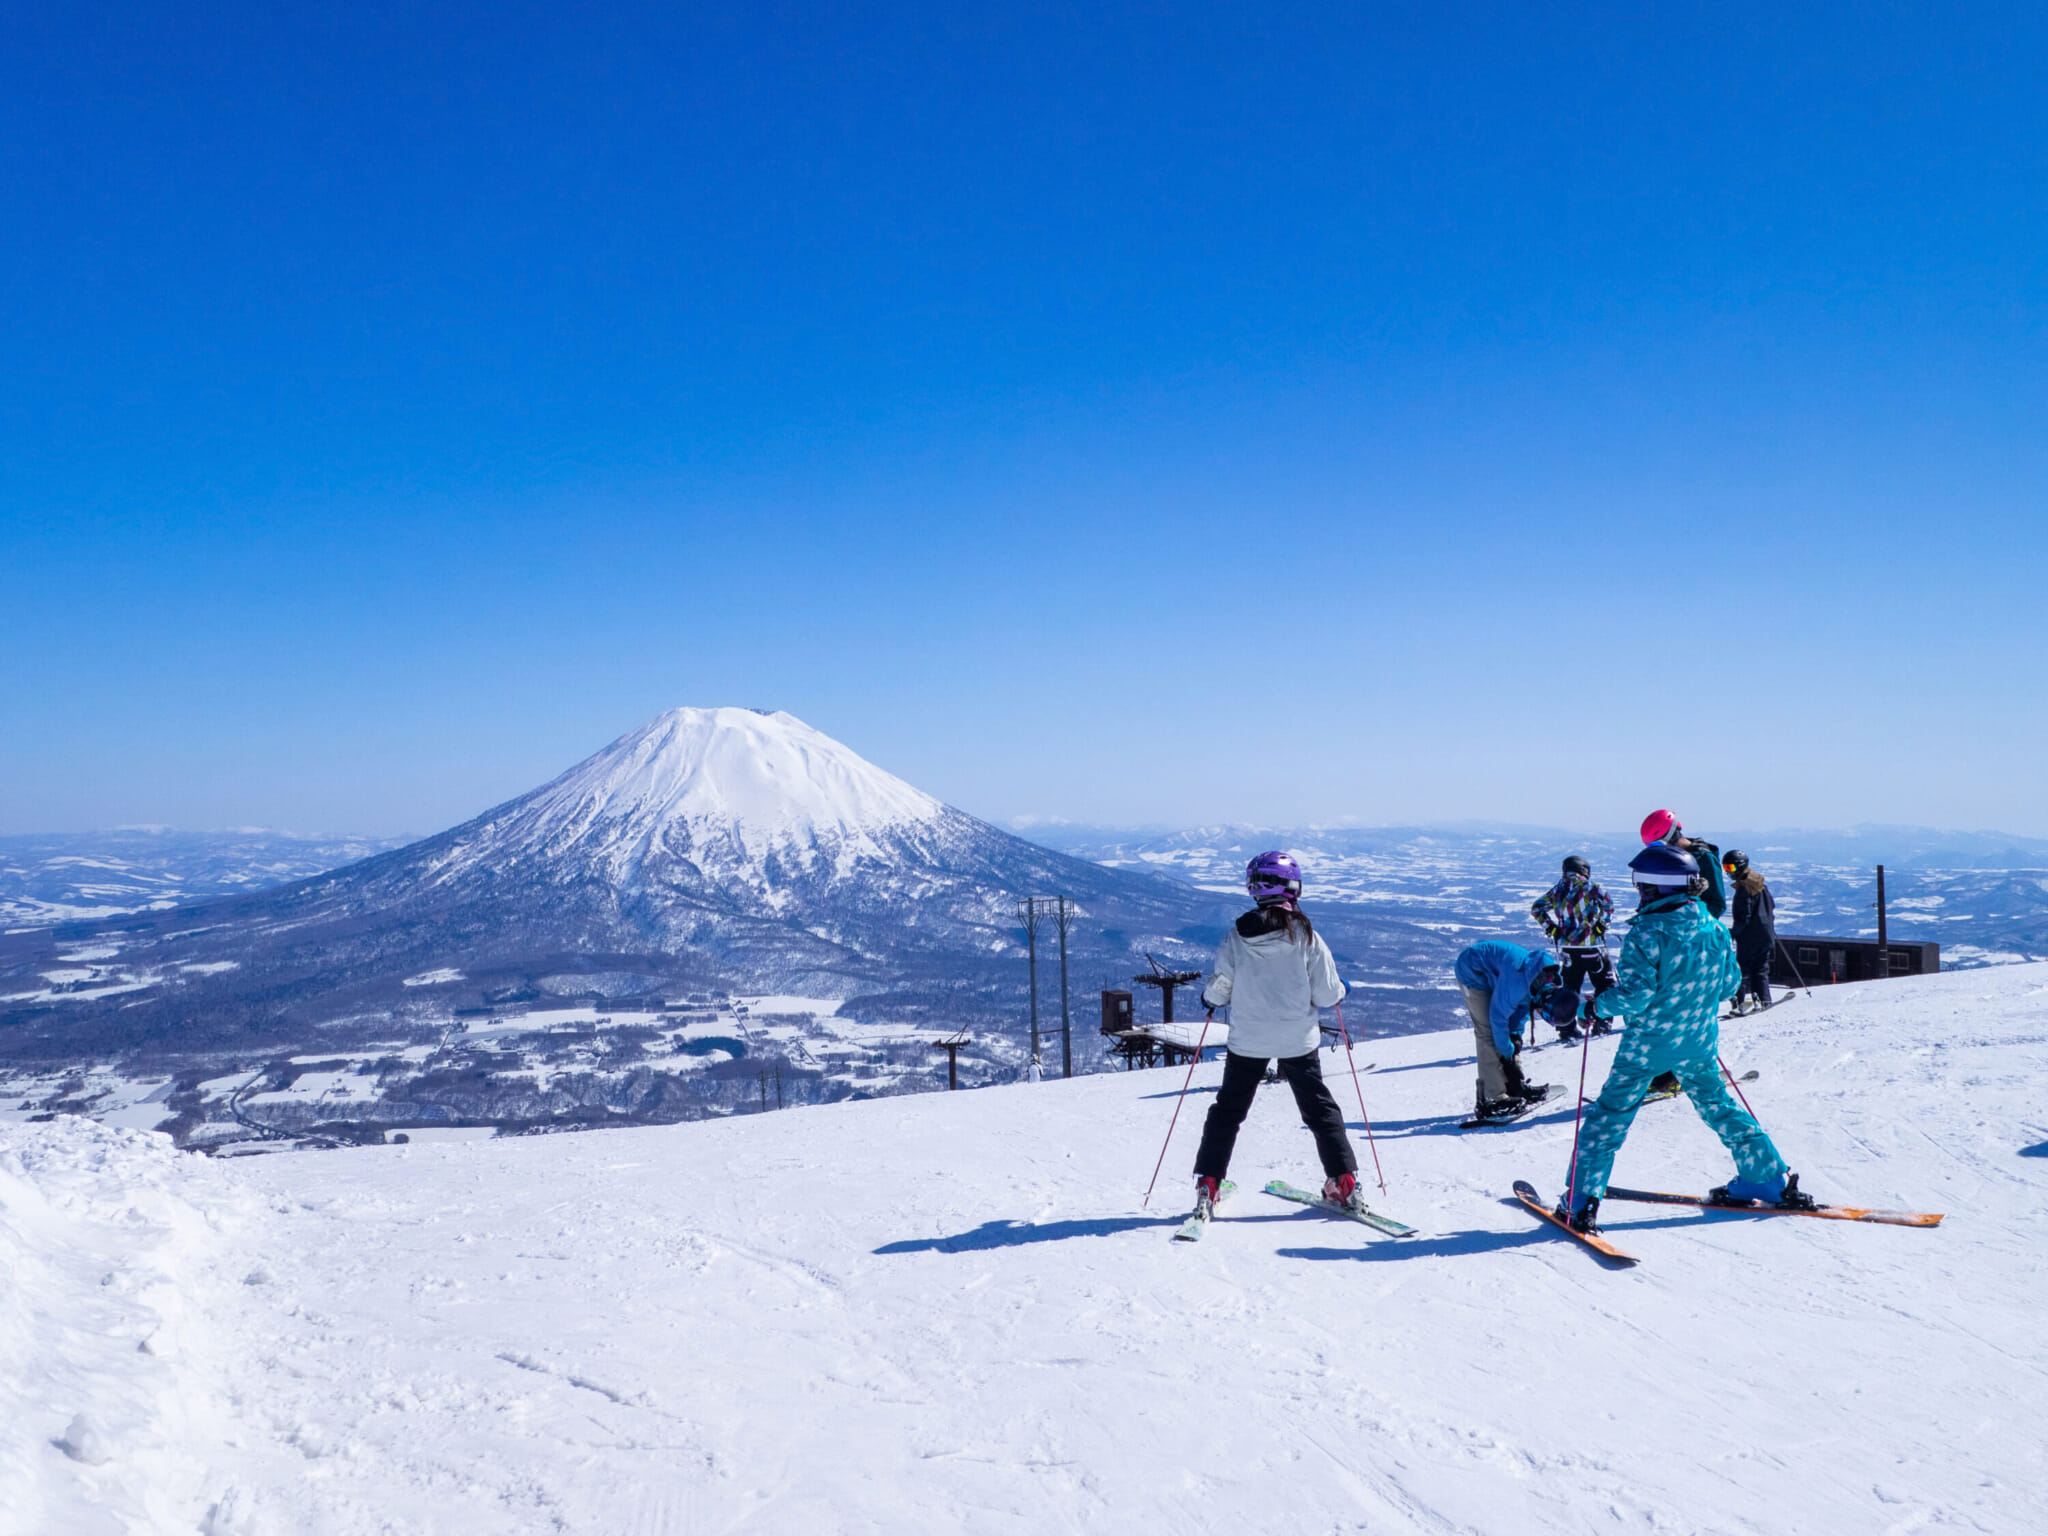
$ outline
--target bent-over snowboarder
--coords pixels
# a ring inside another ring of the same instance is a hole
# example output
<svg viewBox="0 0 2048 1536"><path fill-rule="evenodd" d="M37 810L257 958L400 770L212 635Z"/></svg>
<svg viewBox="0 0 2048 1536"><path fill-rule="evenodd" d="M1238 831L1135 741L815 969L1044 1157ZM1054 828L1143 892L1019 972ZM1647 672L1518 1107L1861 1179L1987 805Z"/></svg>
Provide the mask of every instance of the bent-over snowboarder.
<svg viewBox="0 0 2048 1536"><path fill-rule="evenodd" d="M1256 906L1239 918L1220 946L1201 999L1210 1010L1230 1006L1230 1036L1221 1088L1208 1113L1195 1163L1198 1217L1214 1206L1239 1132L1270 1059L1274 1059L1315 1142L1326 1176L1323 1197L1342 1206L1363 1208L1356 1180L1357 1165L1340 1108L1321 1075L1319 1009L1336 1005L1346 993L1329 949L1299 905L1303 877L1297 861L1287 853L1269 850L1247 864L1246 886Z"/></svg>
<svg viewBox="0 0 2048 1536"><path fill-rule="evenodd" d="M1691 852L1655 840L1630 863L1641 903L1622 948L1617 986L1594 1001L1597 1011L1629 1020L1605 1084L1586 1114L1557 1214L1579 1230L1592 1230L1614 1159L1654 1078L1666 1071L1674 1073L1694 1107L1735 1158L1738 1176L1709 1195L1717 1202L1811 1206L1768 1136L1731 1093L1718 1062L1719 1004L1737 991L1741 978L1729 932L1703 908L1705 880Z"/></svg>
<svg viewBox="0 0 2048 1536"><path fill-rule="evenodd" d="M1506 941L1484 940L1464 948L1455 959L1454 968L1474 1030L1477 1071L1474 1120L1494 1123L1511 1119L1548 1095L1548 1085L1529 1083L1516 1059L1523 1047L1522 1025L1528 1023L1530 1043L1534 1042L1534 1015L1558 993L1561 968L1547 951L1534 952Z"/></svg>

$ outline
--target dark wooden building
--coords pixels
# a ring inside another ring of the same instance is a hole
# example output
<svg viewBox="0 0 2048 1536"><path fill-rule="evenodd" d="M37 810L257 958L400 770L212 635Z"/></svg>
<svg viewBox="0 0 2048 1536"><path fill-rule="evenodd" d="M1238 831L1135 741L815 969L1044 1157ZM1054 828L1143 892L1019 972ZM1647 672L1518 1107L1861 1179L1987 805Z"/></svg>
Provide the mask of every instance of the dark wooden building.
<svg viewBox="0 0 2048 1536"><path fill-rule="evenodd" d="M1820 985L1940 972L1940 945L1932 942L1885 942L1780 934L1772 958L1769 975L1774 986Z"/></svg>

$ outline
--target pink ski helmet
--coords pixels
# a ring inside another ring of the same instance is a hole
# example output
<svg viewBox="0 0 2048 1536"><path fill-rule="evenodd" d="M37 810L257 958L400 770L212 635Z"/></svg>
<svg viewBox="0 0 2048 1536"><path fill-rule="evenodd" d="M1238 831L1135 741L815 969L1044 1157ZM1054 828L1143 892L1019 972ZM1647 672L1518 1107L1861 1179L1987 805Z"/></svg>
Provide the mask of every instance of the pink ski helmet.
<svg viewBox="0 0 2048 1536"><path fill-rule="evenodd" d="M1301 869L1296 860L1284 851L1272 850L1258 854L1246 865L1246 888L1256 903L1262 906L1293 900L1299 897L1302 887Z"/></svg>
<svg viewBox="0 0 2048 1536"><path fill-rule="evenodd" d="M1682 830L1678 819L1673 812L1667 809L1658 809L1650 813L1642 822L1640 832L1642 842L1646 845L1667 841L1673 834Z"/></svg>

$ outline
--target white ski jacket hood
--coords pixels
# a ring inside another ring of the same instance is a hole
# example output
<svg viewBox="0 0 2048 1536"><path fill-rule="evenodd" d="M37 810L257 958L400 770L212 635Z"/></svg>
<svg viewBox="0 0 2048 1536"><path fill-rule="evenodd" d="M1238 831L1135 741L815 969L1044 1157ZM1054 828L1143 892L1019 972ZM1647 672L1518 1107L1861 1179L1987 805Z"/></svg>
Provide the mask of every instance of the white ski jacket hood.
<svg viewBox="0 0 2048 1536"><path fill-rule="evenodd" d="M1319 934L1304 942L1291 938L1285 929L1246 935L1239 926L1228 932L1214 960L1212 977L1203 990L1202 1001L1210 1008L1230 1007L1230 1053L1251 1057L1296 1057L1319 1049L1321 1041L1318 1010L1339 1003L1346 993L1330 951Z"/></svg>

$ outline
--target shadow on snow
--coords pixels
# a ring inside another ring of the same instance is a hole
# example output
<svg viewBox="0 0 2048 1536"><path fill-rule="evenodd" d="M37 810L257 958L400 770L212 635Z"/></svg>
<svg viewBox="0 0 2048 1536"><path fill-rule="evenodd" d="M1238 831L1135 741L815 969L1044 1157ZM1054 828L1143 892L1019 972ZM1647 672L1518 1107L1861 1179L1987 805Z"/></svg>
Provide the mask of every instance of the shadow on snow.
<svg viewBox="0 0 2048 1536"><path fill-rule="evenodd" d="M991 1220L968 1232L939 1238L897 1241L873 1250L878 1256L928 1252L954 1253L1001 1248L1086 1237L1105 1237L1126 1231L1177 1226L1186 1219L1185 1214L1061 1221L1040 1224L1006 1219Z"/></svg>

